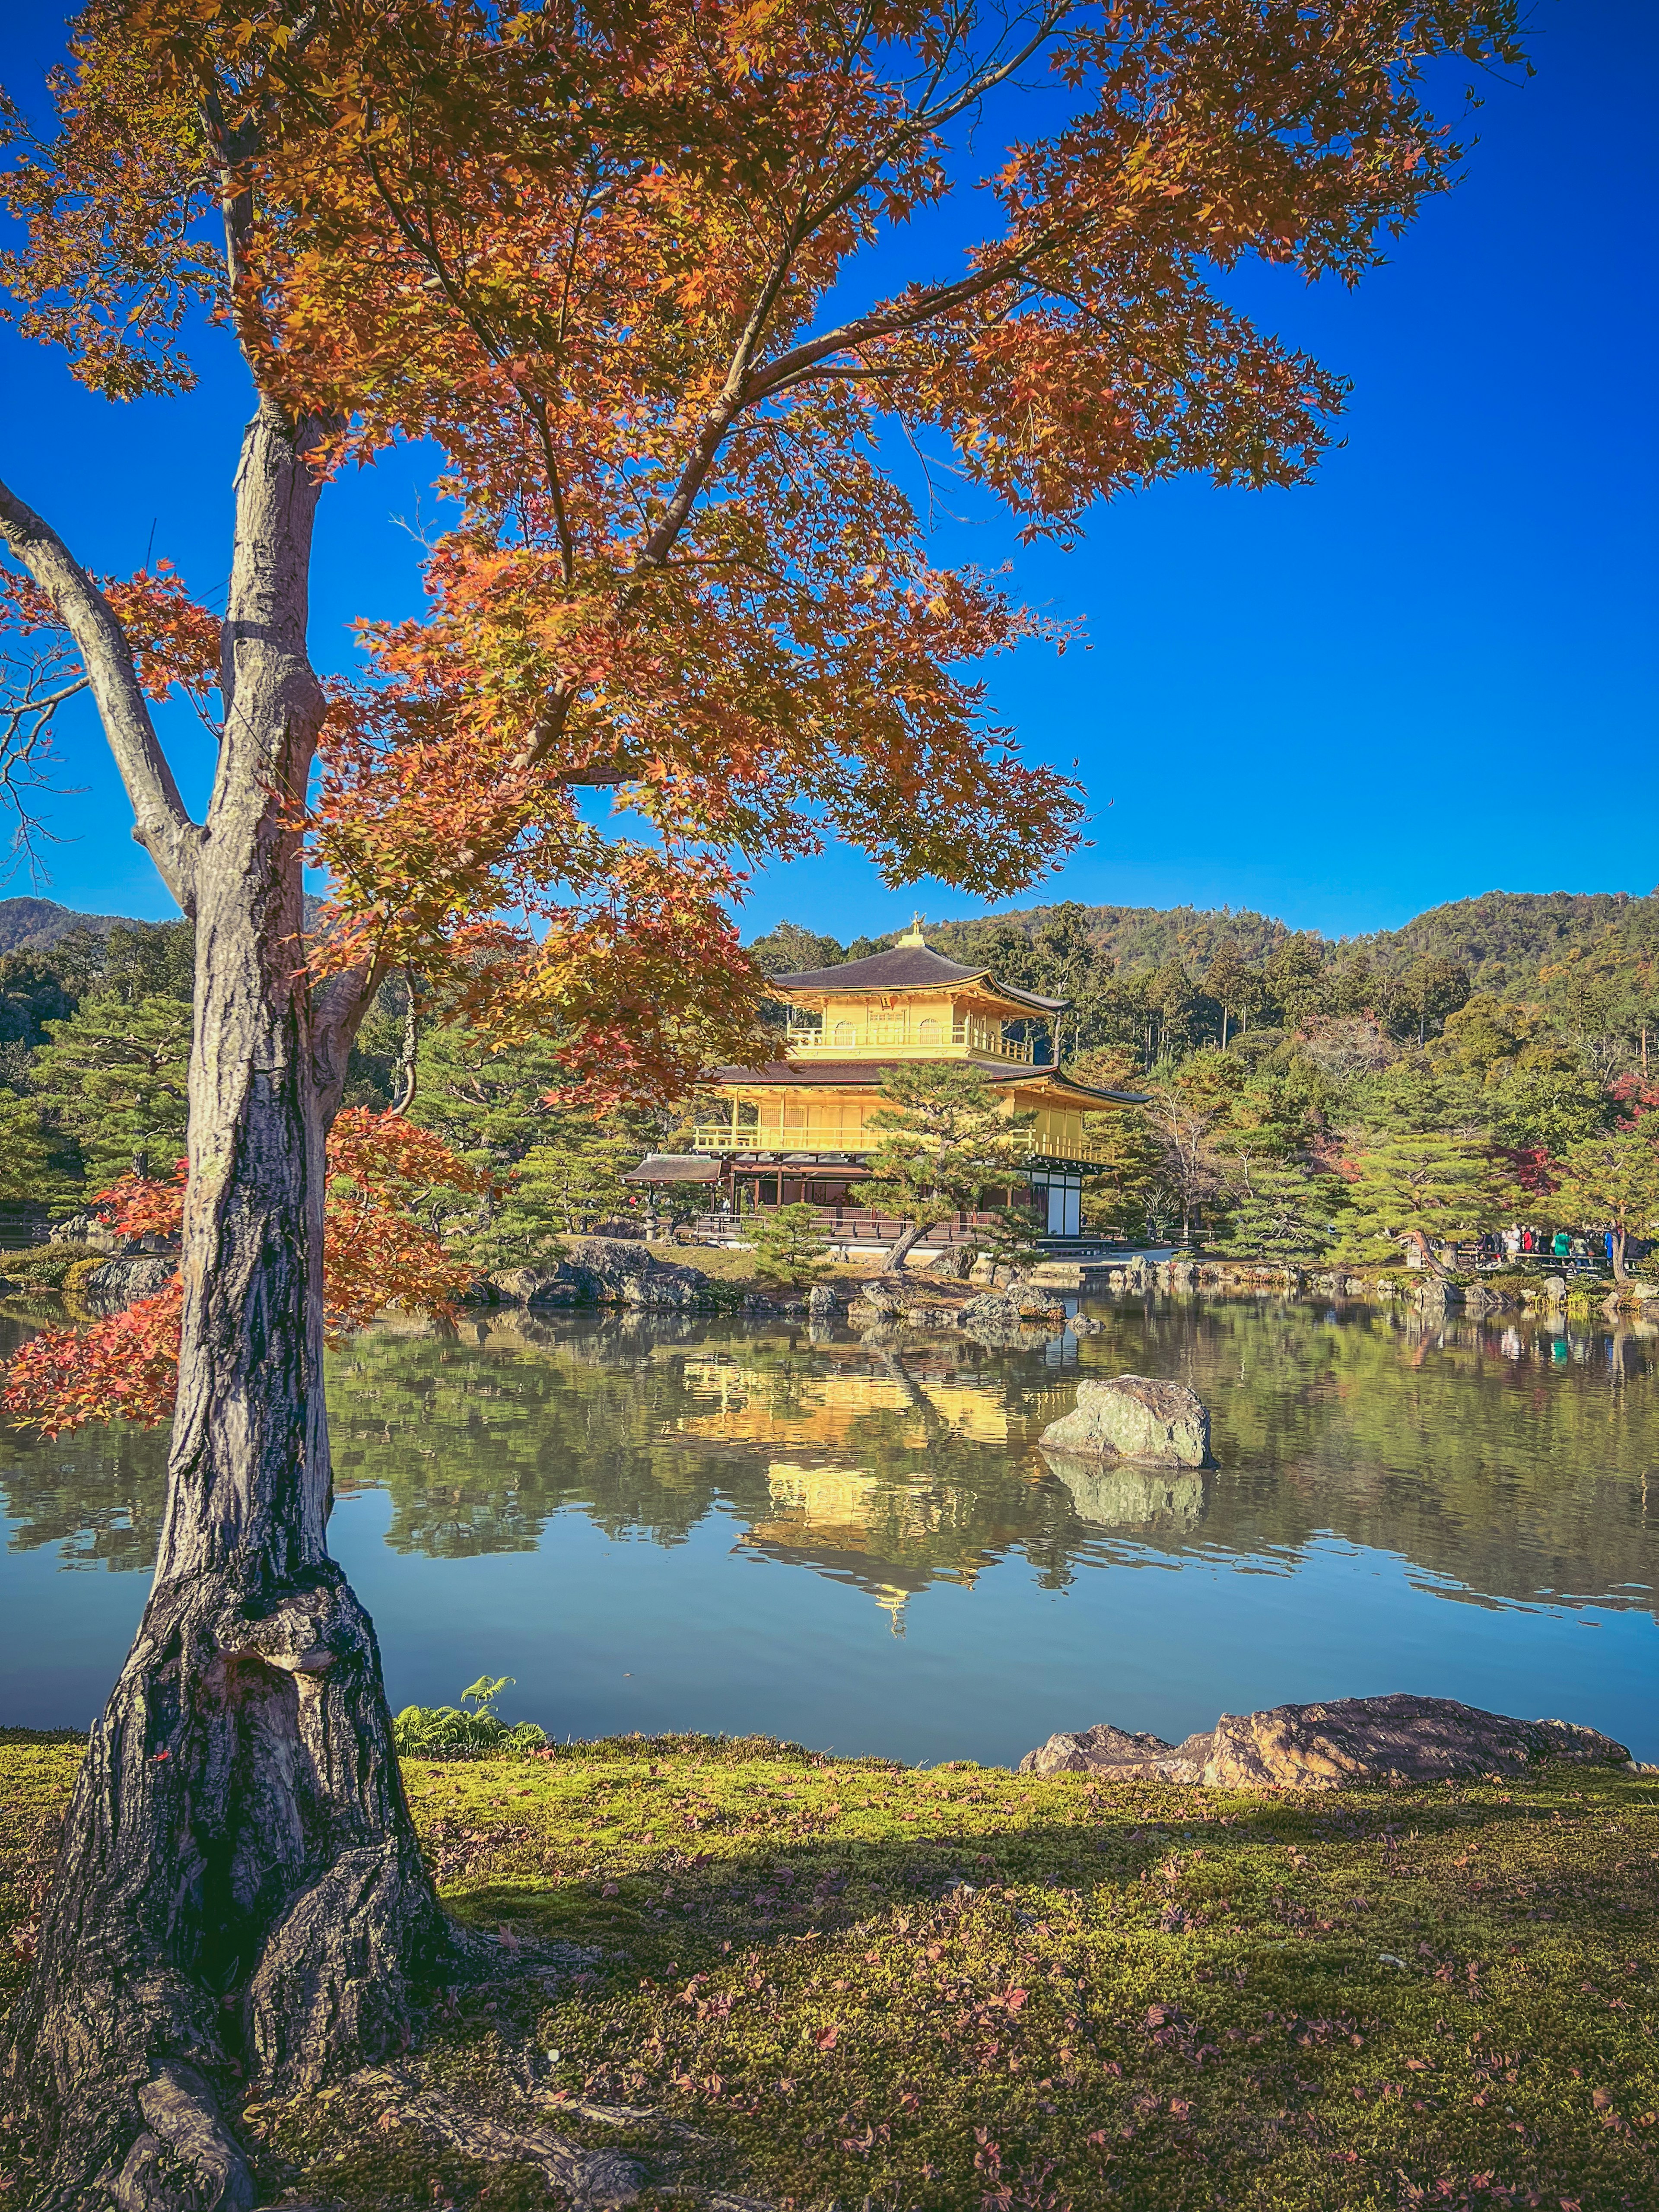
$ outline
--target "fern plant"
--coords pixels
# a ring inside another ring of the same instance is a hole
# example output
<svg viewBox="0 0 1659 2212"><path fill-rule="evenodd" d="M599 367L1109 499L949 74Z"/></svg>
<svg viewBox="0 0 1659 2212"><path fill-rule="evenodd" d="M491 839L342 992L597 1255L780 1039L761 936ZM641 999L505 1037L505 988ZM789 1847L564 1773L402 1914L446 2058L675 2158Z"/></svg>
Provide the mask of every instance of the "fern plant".
<svg viewBox="0 0 1659 2212"><path fill-rule="evenodd" d="M393 1720L393 1745L398 1756L442 1759L477 1757L534 1749L548 1741L544 1730L534 1723L508 1723L495 1708L501 1694L515 1678L483 1676L460 1693L462 1706L406 1706Z"/></svg>

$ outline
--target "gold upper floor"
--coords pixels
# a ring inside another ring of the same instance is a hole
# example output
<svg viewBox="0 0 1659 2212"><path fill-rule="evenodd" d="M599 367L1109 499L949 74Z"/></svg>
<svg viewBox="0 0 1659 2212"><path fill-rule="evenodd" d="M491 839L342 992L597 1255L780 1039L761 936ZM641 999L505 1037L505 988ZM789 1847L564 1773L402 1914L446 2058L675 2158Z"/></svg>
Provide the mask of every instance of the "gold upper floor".
<svg viewBox="0 0 1659 2212"><path fill-rule="evenodd" d="M804 1061L854 1061L864 1059L978 1060L1031 1066L1037 1064L1035 1042L1007 1034L1011 1026L988 1006L941 994L937 998L829 998L820 1012L791 1009L784 1042L788 1057Z"/></svg>

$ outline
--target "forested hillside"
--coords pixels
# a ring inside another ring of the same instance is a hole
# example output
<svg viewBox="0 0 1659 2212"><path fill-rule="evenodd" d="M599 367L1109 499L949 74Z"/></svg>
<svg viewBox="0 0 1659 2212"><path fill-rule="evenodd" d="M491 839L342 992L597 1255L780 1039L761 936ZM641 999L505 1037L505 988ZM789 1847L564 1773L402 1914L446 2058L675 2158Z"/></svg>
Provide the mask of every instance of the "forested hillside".
<svg viewBox="0 0 1659 2212"><path fill-rule="evenodd" d="M1453 1243L1515 1221L1612 1233L1618 1250L1659 1234L1659 896L1491 894L1429 911L1399 930L1336 942L1255 914L1059 905L928 927L936 949L1071 1005L1058 1025L1060 1056L1103 1085L1138 1085L1151 1100L1143 1116L1101 1115L1092 1133L1110 1162L1085 1201L1093 1221L1133 1234L1187 1234L1236 1255L1312 1259L1335 1250L1356 1262L1397 1259L1404 1242ZM772 974L863 956L894 941L861 938L848 945L784 924L752 948Z"/></svg>
<svg viewBox="0 0 1659 2212"><path fill-rule="evenodd" d="M0 900L0 956L19 950L49 947L70 934L106 933L111 927L126 926L120 917L82 914L51 901L28 896L18 896Z"/></svg>
<svg viewBox="0 0 1659 2212"><path fill-rule="evenodd" d="M1532 1003L1589 1048L1604 1068L1641 1055L1641 1035L1659 1026L1659 895L1492 892L1428 910L1398 929L1337 940L1248 910L1049 904L982 919L928 925L928 940L941 951L1076 1002L1065 1043L1070 1051L1109 1042L1139 1052L1146 1066L1249 1027L1298 1025L1318 1015L1374 1013L1387 1026L1428 1036L1472 993ZM769 972L858 957L894 943L896 933L839 942L784 922L752 947Z"/></svg>
<svg viewBox="0 0 1659 2212"><path fill-rule="evenodd" d="M1091 1220L1134 1236L1184 1234L1238 1256L1398 1258L1404 1240L1455 1240L1516 1219L1616 1232L1642 1245L1659 1224L1659 896L1492 894L1433 910L1397 931L1335 943L1257 915L1060 905L928 928L938 948L1070 1005L1058 1036L1062 1056L1097 1083L1146 1091L1145 1112L1099 1116L1091 1133L1107 1164L1086 1200ZM124 1173L167 1173L184 1147L192 970L190 925L125 923L21 899L0 903L0 932L20 947L0 954L0 1197L43 1199L65 1214ZM629 1200L621 1176L647 1149L677 1143L685 1109L597 1117L566 1104L556 1037L502 1053L477 1038L418 978L386 986L354 1052L347 1103L381 1109L398 1103L496 1180L495 1194L454 1210L435 1195L428 1208L459 1250L488 1266L532 1259ZM770 973L833 964L892 941L864 938L848 944L785 923L753 948Z"/></svg>

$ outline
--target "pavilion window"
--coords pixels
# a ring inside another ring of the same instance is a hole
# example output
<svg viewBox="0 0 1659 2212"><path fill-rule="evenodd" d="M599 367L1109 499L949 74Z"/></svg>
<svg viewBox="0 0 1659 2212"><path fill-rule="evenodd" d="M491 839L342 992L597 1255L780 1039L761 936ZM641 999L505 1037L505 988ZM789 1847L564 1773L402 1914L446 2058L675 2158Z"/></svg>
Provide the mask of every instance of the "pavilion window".
<svg viewBox="0 0 1659 2212"><path fill-rule="evenodd" d="M939 1048L942 1041L941 1024L935 1018L928 1018L922 1020L917 1031L917 1042L923 1048Z"/></svg>
<svg viewBox="0 0 1659 2212"><path fill-rule="evenodd" d="M836 1023L833 1031L833 1042L836 1048L849 1049L855 1048L857 1039L855 1025L852 1022L844 1020Z"/></svg>

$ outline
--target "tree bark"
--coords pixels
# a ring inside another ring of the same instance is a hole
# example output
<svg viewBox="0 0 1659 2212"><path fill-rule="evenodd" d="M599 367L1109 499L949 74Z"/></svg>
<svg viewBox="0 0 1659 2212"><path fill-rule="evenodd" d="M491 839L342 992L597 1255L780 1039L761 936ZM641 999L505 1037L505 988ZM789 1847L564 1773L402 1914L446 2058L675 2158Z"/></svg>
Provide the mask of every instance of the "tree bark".
<svg viewBox="0 0 1659 2212"><path fill-rule="evenodd" d="M927 1232L932 1224L925 1220L912 1222L902 1232L890 1251L883 1273L886 1274L896 1274L902 1272L910 1252Z"/></svg>
<svg viewBox="0 0 1659 2212"><path fill-rule="evenodd" d="M325 1036L304 973L300 811L325 704L306 653L307 580L316 486L305 435L265 401L246 432L237 482L237 538L224 631L226 724L213 801L192 855L197 957L179 1372L166 1511L154 1584L134 1644L79 1774L30 1985L15 2015L3 2060L8 2085L41 2148L40 2207L84 2207L101 2187L120 2212L240 2212L254 2201L249 2171L223 2114L239 2081L289 2091L409 2042L420 1978L437 1967L447 1936L402 1789L373 1626L326 1549L331 1475L322 1373L321 1258L325 1136L350 1022L336 992Z"/></svg>
<svg viewBox="0 0 1659 2212"><path fill-rule="evenodd" d="M1405 1232L1407 1243L1414 1243L1419 1253L1423 1271L1439 1279L1444 1279L1446 1272L1435 1253L1431 1243L1426 1233L1420 1230L1413 1229Z"/></svg>

